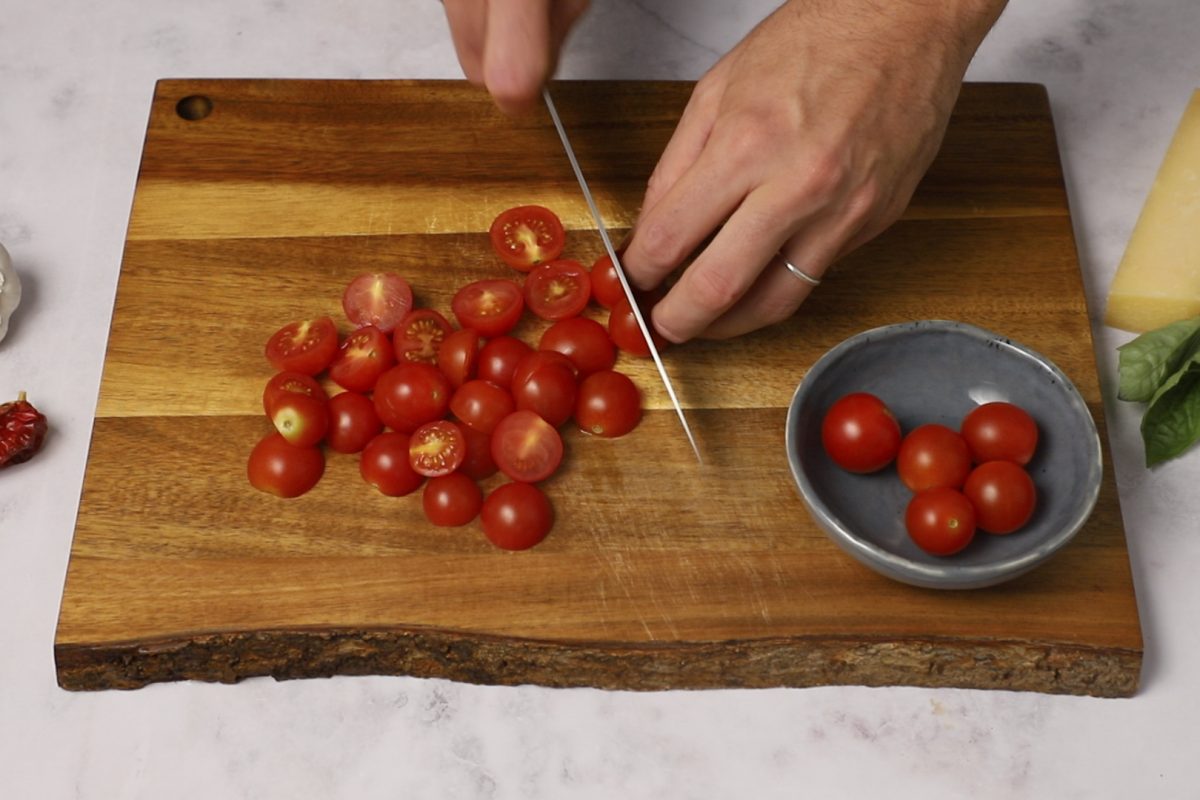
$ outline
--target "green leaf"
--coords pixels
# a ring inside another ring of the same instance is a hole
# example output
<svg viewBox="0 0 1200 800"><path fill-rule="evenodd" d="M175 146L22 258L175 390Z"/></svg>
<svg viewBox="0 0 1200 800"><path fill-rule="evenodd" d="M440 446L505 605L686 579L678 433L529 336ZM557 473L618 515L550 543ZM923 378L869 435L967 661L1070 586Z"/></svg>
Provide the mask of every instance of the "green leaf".
<svg viewBox="0 0 1200 800"><path fill-rule="evenodd" d="M1145 449L1146 466L1150 467L1176 457L1200 440L1200 353L1172 374L1154 395L1143 417L1141 428Z"/></svg>
<svg viewBox="0 0 1200 800"><path fill-rule="evenodd" d="M1200 317L1179 321L1141 335L1119 348L1119 398L1126 401L1143 402L1151 401L1155 394L1168 378L1176 373L1200 351Z"/></svg>

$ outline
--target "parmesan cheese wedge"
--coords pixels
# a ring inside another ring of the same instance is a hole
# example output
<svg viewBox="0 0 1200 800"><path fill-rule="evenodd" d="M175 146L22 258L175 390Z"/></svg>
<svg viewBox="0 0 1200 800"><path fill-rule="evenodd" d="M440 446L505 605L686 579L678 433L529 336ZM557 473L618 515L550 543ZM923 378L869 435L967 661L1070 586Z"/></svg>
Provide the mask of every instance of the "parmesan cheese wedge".
<svg viewBox="0 0 1200 800"><path fill-rule="evenodd" d="M1200 93L1199 89L1193 95L1173 138L1137 221L1109 291L1105 319L1107 325L1134 332L1142 332L1158 328L1175 321L1200 315Z"/></svg>

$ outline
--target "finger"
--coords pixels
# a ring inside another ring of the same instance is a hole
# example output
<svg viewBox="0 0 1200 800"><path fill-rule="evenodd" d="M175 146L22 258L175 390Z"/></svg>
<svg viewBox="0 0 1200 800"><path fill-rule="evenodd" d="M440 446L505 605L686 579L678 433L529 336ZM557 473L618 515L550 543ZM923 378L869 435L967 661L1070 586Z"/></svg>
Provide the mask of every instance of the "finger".
<svg viewBox="0 0 1200 800"><path fill-rule="evenodd" d="M688 101L677 125L650 177L642 205L643 213L656 205L666 193L697 160L709 138L714 124L719 103L719 93L715 88L716 82L698 83Z"/></svg>
<svg viewBox="0 0 1200 800"><path fill-rule="evenodd" d="M553 71L553 64L571 30L580 17L585 13L589 6L589 0L561 0L561 2L552 2L550 26L553 58L551 68L551 75Z"/></svg>
<svg viewBox="0 0 1200 800"><path fill-rule="evenodd" d="M487 13L487 0L442 0L457 57L467 80L476 85L483 85L483 58Z"/></svg>
<svg viewBox="0 0 1200 800"><path fill-rule="evenodd" d="M490 0L483 60L483 74L486 87L502 111L512 114L528 111L538 103L541 89L551 70L551 52L549 0Z"/></svg>

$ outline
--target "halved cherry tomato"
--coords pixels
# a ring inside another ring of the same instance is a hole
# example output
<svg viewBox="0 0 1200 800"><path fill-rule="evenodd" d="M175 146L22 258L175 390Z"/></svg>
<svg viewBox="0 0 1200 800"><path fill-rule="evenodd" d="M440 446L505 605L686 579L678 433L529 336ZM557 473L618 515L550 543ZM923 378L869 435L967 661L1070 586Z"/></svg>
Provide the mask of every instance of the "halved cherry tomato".
<svg viewBox="0 0 1200 800"><path fill-rule="evenodd" d="M492 434L491 449L493 458L501 471L514 481L537 482L550 476L560 464L563 454L563 442L557 430L533 411L519 410L509 415L498 424Z"/></svg>
<svg viewBox="0 0 1200 800"><path fill-rule="evenodd" d="M519 339L509 336L499 336L488 341L480 351L477 368L477 378L489 381L507 389L511 386L514 371L523 357L535 351L527 344Z"/></svg>
<svg viewBox="0 0 1200 800"><path fill-rule="evenodd" d="M296 497L312 489L322 476L324 468L324 457L320 449L315 447L298 447L290 444L278 433L271 433L258 442L251 452L248 462L248 477L252 486L258 490L286 498Z"/></svg>
<svg viewBox="0 0 1200 800"><path fill-rule="evenodd" d="M614 344L623 351L635 356L650 357L650 350L635 317L632 306L628 298L623 297L611 307L608 323L608 333ZM669 344L650 323L648 312L651 306L642 306L645 314L644 318L651 332L653 343L660 352Z"/></svg>
<svg viewBox="0 0 1200 800"><path fill-rule="evenodd" d="M315 319L289 323L272 335L266 344L266 358L278 371L292 371L314 376L328 367L338 349L338 334L332 319L327 316Z"/></svg>
<svg viewBox="0 0 1200 800"><path fill-rule="evenodd" d="M268 416L272 415L274 405L278 400L284 398L290 393L298 393L324 401L328 399L326 391L316 379L311 376L295 372L281 372L273 376L268 382L264 390L263 399L264 409Z"/></svg>
<svg viewBox="0 0 1200 800"><path fill-rule="evenodd" d="M967 445L961 436L950 428L939 424L929 423L917 427L903 438L896 459L897 472L904 483L910 490L916 492L939 487L961 488L971 470L971 460Z"/></svg>
<svg viewBox="0 0 1200 800"><path fill-rule="evenodd" d="M501 485L492 491L484 501L480 514L481 523L485 535L495 546L508 550L524 550L536 545L546 537L553 525L553 510L548 499L539 488L527 483L515 482Z"/></svg>
<svg viewBox="0 0 1200 800"><path fill-rule="evenodd" d="M493 249L506 264L525 273L537 265L558 258L565 246L565 231L559 218L550 210L535 204L507 209L495 218L490 229L490 239Z"/></svg>
<svg viewBox="0 0 1200 800"><path fill-rule="evenodd" d="M508 391L490 382L476 379L465 383L455 391L449 406L450 410L464 425L485 433L491 433L500 421L515 410L514 400Z"/></svg>
<svg viewBox="0 0 1200 800"><path fill-rule="evenodd" d="M593 297L603 307L611 309L620 301L626 298L625 290L621 283L610 255L603 254L593 265L590 273Z"/></svg>
<svg viewBox="0 0 1200 800"><path fill-rule="evenodd" d="M424 477L412 469L409 454L410 434L393 431L384 431L370 440L363 450L360 460L360 473L366 482L373 486L386 496L395 497L407 495L419 488L424 481Z"/></svg>
<svg viewBox="0 0 1200 800"><path fill-rule="evenodd" d="M961 426L961 433L976 463L998 460L1011 461L1019 465L1026 465L1032 459L1038 443L1039 433L1037 424L1029 414L1018 406L1005 402L992 402L978 406L966 415Z"/></svg>
<svg viewBox="0 0 1200 800"><path fill-rule="evenodd" d="M296 392L290 392L274 401L270 419L277 431L291 444L298 447L310 447L318 444L324 437L328 428L329 420L326 400Z"/></svg>
<svg viewBox="0 0 1200 800"><path fill-rule="evenodd" d="M378 380L373 397L376 410L384 424L396 431L411 432L424 423L442 418L446 413L452 393L449 381L437 367L423 363L402 363L386 371Z"/></svg>
<svg viewBox="0 0 1200 800"><path fill-rule="evenodd" d="M442 315L432 309L420 308L411 311L394 330L393 337L395 356L398 362L418 362L436 365L439 349L442 343L453 331L452 326Z"/></svg>
<svg viewBox="0 0 1200 800"><path fill-rule="evenodd" d="M459 426L447 420L437 420L420 426L411 435L409 446L409 456L410 464L416 473L429 477L446 475L458 469L465 457L465 439Z"/></svg>
<svg viewBox="0 0 1200 800"><path fill-rule="evenodd" d="M896 458L902 439L899 423L884 402L870 393L856 392L840 397L827 411L822 421L821 436L824 449L834 463L850 472L864 474L881 470Z"/></svg>
<svg viewBox="0 0 1200 800"><path fill-rule="evenodd" d="M353 392L342 392L329 399L328 406L329 423L325 441L333 451L340 453L356 453L361 451L369 441L382 431L383 424L378 415L373 402L369 397Z"/></svg>
<svg viewBox="0 0 1200 800"><path fill-rule="evenodd" d="M562 426L575 412L577 386L573 370L567 366L548 364L534 370L519 382L515 381L512 395L516 408L532 410L555 427Z"/></svg>
<svg viewBox="0 0 1200 800"><path fill-rule="evenodd" d="M373 325L366 325L357 329L346 338L329 367L329 377L340 386L349 391L364 393L371 391L382 373L395 364L393 345L386 333Z"/></svg>
<svg viewBox="0 0 1200 800"><path fill-rule="evenodd" d="M527 274L524 284L525 303L534 314L546 320L555 321L579 315L586 307L591 295L591 281L587 269L577 261L566 259L559 259L538 265Z"/></svg>
<svg viewBox="0 0 1200 800"><path fill-rule="evenodd" d="M423 508L426 518L435 525L447 527L455 527L467 524L478 515L483 503L483 493L474 480L460 472L430 478L423 491Z"/></svg>
<svg viewBox="0 0 1200 800"><path fill-rule="evenodd" d="M624 435L637 426L642 414L640 393L632 380L622 373L610 370L605 370L588 375L580 384L576 403L575 418L582 431L611 439Z"/></svg>
<svg viewBox="0 0 1200 800"><path fill-rule="evenodd" d="M442 343L438 351L437 363L452 385L458 387L475 376L478 358L480 337L477 331L470 328L463 328L449 335Z"/></svg>
<svg viewBox="0 0 1200 800"><path fill-rule="evenodd" d="M539 350L553 350L564 354L571 360L580 375L584 375L612 368L616 358L616 349L605 328L594 320L584 317L574 317L556 322L544 332L539 343Z"/></svg>
<svg viewBox="0 0 1200 800"><path fill-rule="evenodd" d="M473 282L459 289L452 299L451 308L460 325L474 329L482 336L493 337L508 333L519 321L524 308L524 297L520 286L513 281L501 279L490 279Z"/></svg>
<svg viewBox="0 0 1200 800"><path fill-rule="evenodd" d="M559 366L565 368L573 377L577 377L577 370L573 362L566 355L554 350L531 350L518 361L511 374L512 385L516 386L526 381L532 373L546 366Z"/></svg>
<svg viewBox="0 0 1200 800"><path fill-rule="evenodd" d="M467 426L461 426L466 445L466 451L463 463L459 466L459 471L475 480L483 480L495 474L499 470L491 454L491 434L477 431Z"/></svg>
<svg viewBox="0 0 1200 800"><path fill-rule="evenodd" d="M1034 483L1024 468L1011 461L991 461L978 466L968 476L963 491L974 507L979 528L992 534L1008 534L1020 529L1029 521L1036 507L1037 495Z"/></svg>
<svg viewBox="0 0 1200 800"><path fill-rule="evenodd" d="M402 276L392 273L369 273L358 276L349 283L343 293L342 304L348 319L357 326L372 325L385 333L391 333L409 312L413 304L413 294L409 284Z"/></svg>
<svg viewBox="0 0 1200 800"><path fill-rule="evenodd" d="M960 551L972 541L976 530L975 511L970 501L956 489L945 487L924 490L914 495L906 508L905 517L906 528L911 538L923 550L934 555L950 555Z"/></svg>

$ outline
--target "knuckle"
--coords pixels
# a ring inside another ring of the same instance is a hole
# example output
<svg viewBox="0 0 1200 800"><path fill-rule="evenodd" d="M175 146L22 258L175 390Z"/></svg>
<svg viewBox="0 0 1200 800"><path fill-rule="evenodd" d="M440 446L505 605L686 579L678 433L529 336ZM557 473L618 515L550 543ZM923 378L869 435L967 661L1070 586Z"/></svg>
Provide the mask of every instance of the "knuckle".
<svg viewBox="0 0 1200 800"><path fill-rule="evenodd" d="M673 226L652 220L637 229L638 260L652 269L660 271L670 268L682 258L680 238Z"/></svg>
<svg viewBox="0 0 1200 800"><path fill-rule="evenodd" d="M689 288L690 299L692 303L703 311L713 315L718 314L733 305L743 292L743 288L738 281L725 272L714 269L701 269L694 272Z"/></svg>
<svg viewBox="0 0 1200 800"><path fill-rule="evenodd" d="M882 192L878 180L873 178L866 181L851 194L846 206L846 216L852 224L862 224L872 217L880 206L883 199Z"/></svg>
<svg viewBox="0 0 1200 800"><path fill-rule="evenodd" d="M832 150L825 150L811 157L808 161L799 188L807 197L826 202L830 201L840 193L848 179L849 168L839 152Z"/></svg>

